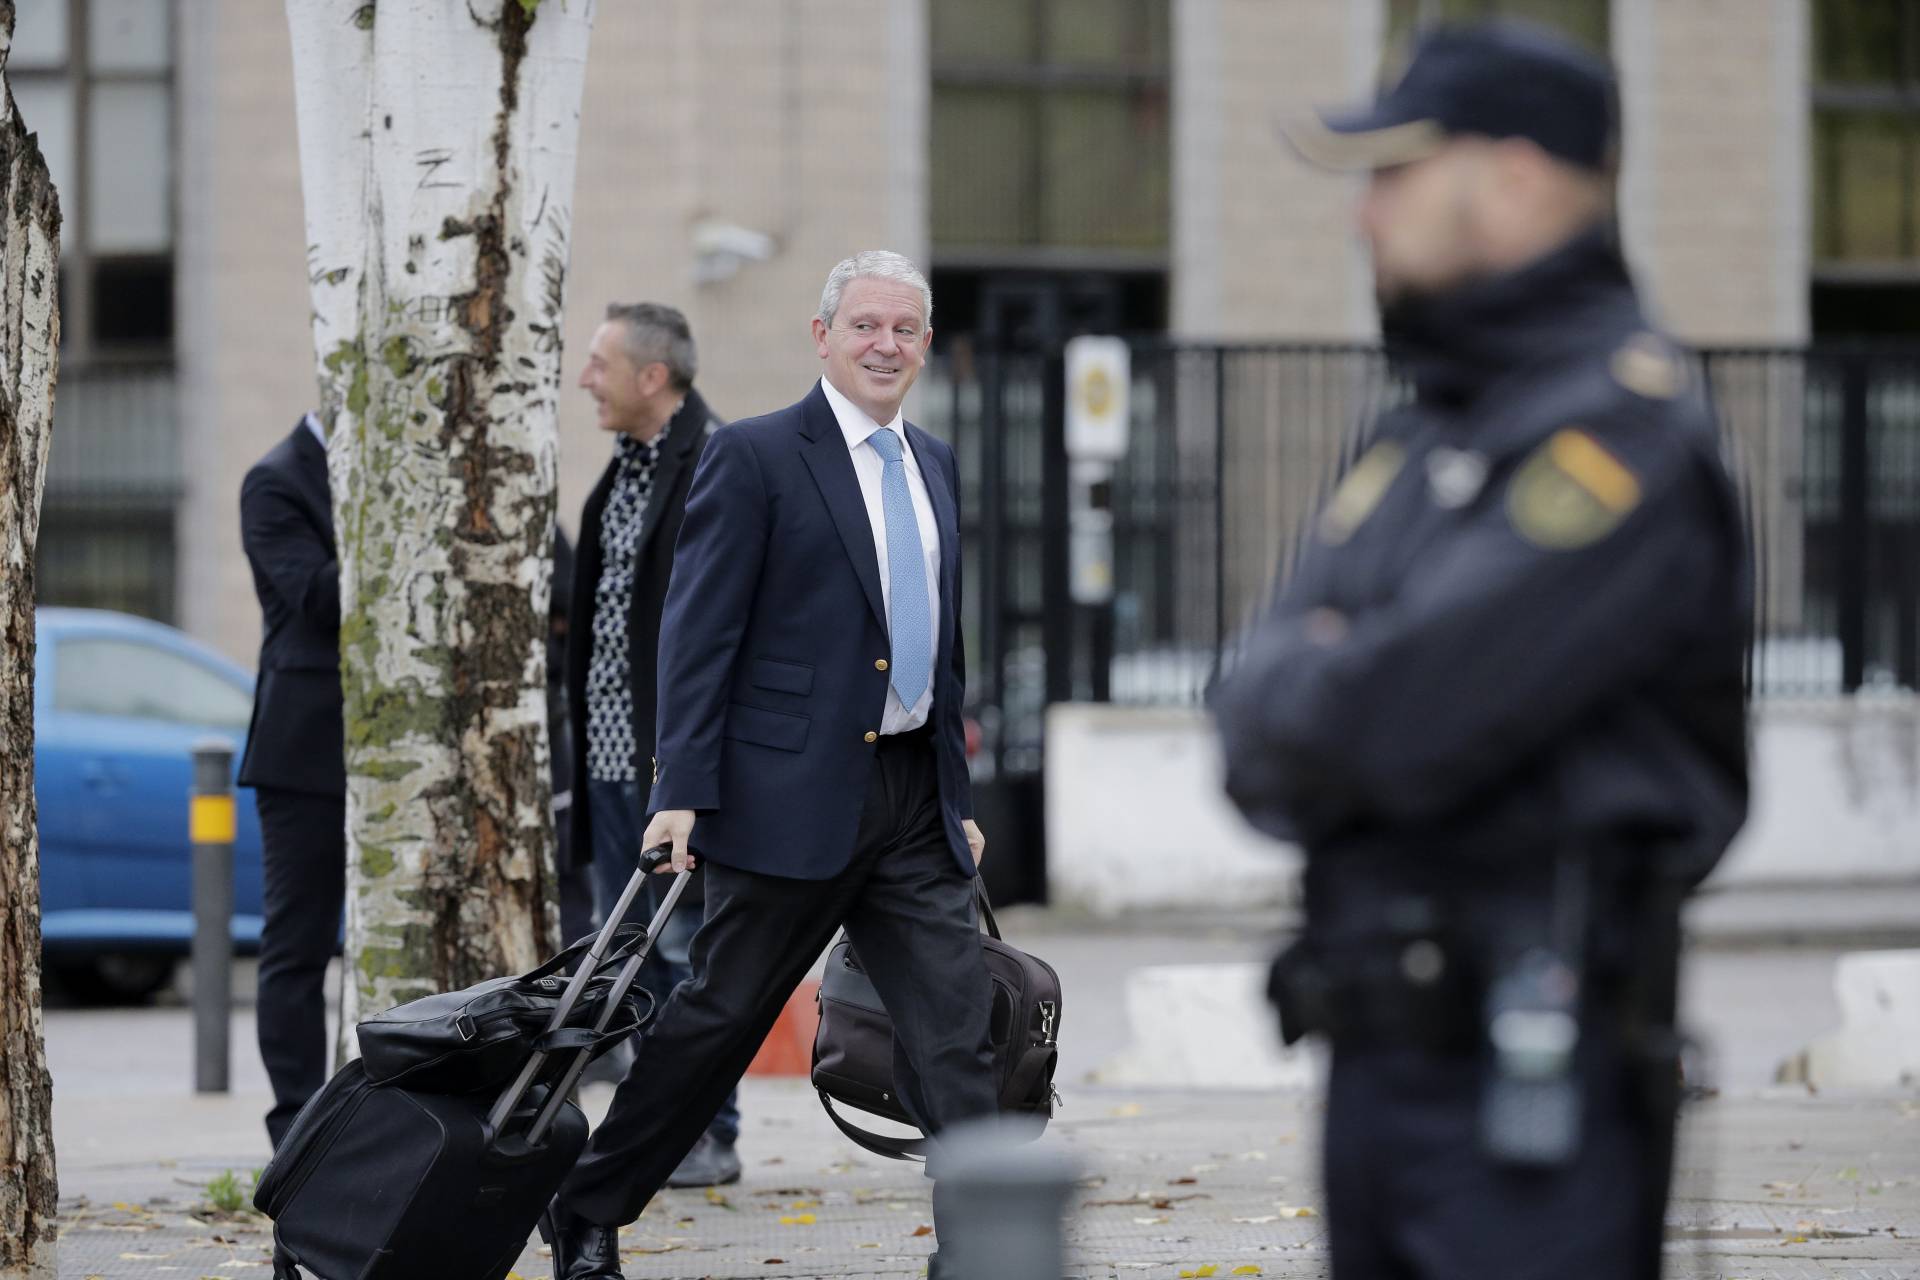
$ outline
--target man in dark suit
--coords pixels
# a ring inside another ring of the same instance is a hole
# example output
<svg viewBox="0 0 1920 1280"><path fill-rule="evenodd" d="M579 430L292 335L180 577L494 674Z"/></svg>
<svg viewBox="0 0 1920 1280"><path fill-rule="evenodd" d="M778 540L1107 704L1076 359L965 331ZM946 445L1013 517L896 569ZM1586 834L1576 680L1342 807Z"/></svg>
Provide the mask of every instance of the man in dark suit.
<svg viewBox="0 0 1920 1280"><path fill-rule="evenodd" d="M264 918L258 970L257 1028L259 1047L275 1096L265 1124L276 1149L300 1108L325 1080L328 1057L325 1028L324 973L338 942L345 882L343 703L339 666L339 587L324 437L317 419L309 414L245 476L240 495L242 538L263 616L263 634L254 708L238 783L254 790L262 833Z"/></svg>
<svg viewBox="0 0 1920 1280"><path fill-rule="evenodd" d="M698 350L683 313L667 305L612 305L593 337L579 383L596 401L598 426L616 437L615 452L584 506L567 629L568 698L572 716L571 777L584 780L584 801L572 821L570 862L590 866L600 918L614 906L636 867L651 788L660 621L695 462L719 422L694 387ZM734 1182L741 1174L735 1147L740 1115L730 1098L672 1176L669 1186L706 1186ZM687 975L688 945L705 909L699 893L684 894L643 973L660 1003ZM659 905L658 892L631 913L644 921ZM618 1078L632 1052L607 1056Z"/></svg>
<svg viewBox="0 0 1920 1280"><path fill-rule="evenodd" d="M977 930L974 875L985 842L974 823L963 747L957 470L953 451L899 416L930 342L931 294L921 274L900 255L861 253L833 268L811 327L825 377L799 404L730 426L710 439L688 499L661 631L658 746L645 846L672 844L674 868L705 865L707 916L691 947L692 979L679 987L642 1043L604 1121L543 1222L561 1280L618 1278L617 1226L635 1219L739 1079L792 991L843 923L896 1026L895 1078L903 1103L928 1134L997 1110L989 1037L990 989ZM935 1227L944 1216L936 1184Z"/></svg>
<svg viewBox="0 0 1920 1280"><path fill-rule="evenodd" d="M550 766L557 851L556 863L558 900L563 941L571 942L594 931L594 898L590 866L574 854L571 839L575 776L568 697L565 676L575 559L573 545L557 522L553 542L553 572L550 596L546 684L550 753Z"/></svg>

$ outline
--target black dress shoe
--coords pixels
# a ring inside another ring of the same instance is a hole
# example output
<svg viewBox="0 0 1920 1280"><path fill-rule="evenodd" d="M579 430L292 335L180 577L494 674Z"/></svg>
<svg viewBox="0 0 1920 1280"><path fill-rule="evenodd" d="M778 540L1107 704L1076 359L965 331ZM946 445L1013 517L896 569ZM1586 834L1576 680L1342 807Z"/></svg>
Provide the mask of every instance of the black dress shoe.
<svg viewBox="0 0 1920 1280"><path fill-rule="evenodd" d="M665 1186L678 1189L727 1185L738 1182L742 1173L741 1163L733 1145L719 1141L710 1133L704 1133L666 1181Z"/></svg>
<svg viewBox="0 0 1920 1280"><path fill-rule="evenodd" d="M620 1268L616 1228L593 1223L569 1213L556 1198L539 1220L538 1228L541 1237L552 1249L555 1280L624 1280Z"/></svg>

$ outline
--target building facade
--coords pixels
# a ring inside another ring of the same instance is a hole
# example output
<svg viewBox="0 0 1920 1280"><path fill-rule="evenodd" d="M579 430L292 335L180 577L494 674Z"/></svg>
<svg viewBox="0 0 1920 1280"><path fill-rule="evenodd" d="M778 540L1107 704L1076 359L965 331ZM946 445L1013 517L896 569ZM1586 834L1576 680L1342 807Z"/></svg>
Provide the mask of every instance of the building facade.
<svg viewBox="0 0 1920 1280"><path fill-rule="evenodd" d="M1819 334L1919 328L1920 8L1897 0L820 0L600 0L584 99L562 373L569 386L606 303L654 298L684 308L700 341L703 393L726 416L758 413L795 399L818 369L805 330L827 267L856 248L891 246L929 265L936 287L936 348L963 352L972 340L1041 341L1082 330L1161 331L1200 340L1369 340L1375 334L1366 263L1349 227L1357 180L1313 171L1291 154L1276 127L1291 111L1365 95L1420 22L1500 11L1554 21L1614 58L1623 84L1622 220L1628 247L1659 316L1682 339L1711 344L1798 345ZM313 380L290 46L280 6L221 0L22 0L9 78L63 185L66 346L42 546L42 600L133 609L168 619L246 661L257 646L258 616L237 534L240 478L313 399ZM560 512L569 528L608 451L583 392L562 398Z"/></svg>

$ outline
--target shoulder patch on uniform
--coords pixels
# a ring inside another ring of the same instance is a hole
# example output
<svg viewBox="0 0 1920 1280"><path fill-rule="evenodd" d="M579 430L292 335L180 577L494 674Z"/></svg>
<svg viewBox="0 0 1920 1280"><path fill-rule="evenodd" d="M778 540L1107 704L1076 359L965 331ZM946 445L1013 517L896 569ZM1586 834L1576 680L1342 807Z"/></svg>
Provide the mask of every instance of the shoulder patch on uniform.
<svg viewBox="0 0 1920 1280"><path fill-rule="evenodd" d="M1642 500L1639 478L1589 433L1576 425L1560 429L1521 464L1509 486L1506 506L1513 528L1527 541L1548 550L1571 550L1587 546L1611 533Z"/></svg>
<svg viewBox="0 0 1920 1280"><path fill-rule="evenodd" d="M1318 527L1321 538L1330 545L1341 545L1352 535L1373 511L1404 464L1405 448L1396 441L1388 440L1374 443L1346 474L1319 516Z"/></svg>
<svg viewBox="0 0 1920 1280"><path fill-rule="evenodd" d="M1684 371L1678 356L1669 343L1652 332L1642 331L1631 336L1614 353L1610 362L1610 372L1615 381L1634 394L1650 399L1672 399L1680 393L1685 381Z"/></svg>

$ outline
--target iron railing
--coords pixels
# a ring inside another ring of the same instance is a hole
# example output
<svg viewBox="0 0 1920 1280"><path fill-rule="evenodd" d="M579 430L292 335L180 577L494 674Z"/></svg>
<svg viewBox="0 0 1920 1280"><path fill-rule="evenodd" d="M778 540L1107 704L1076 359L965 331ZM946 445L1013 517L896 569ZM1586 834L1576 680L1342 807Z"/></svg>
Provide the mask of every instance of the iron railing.
<svg viewBox="0 0 1920 1280"><path fill-rule="evenodd" d="M922 384L921 420L954 443L960 455L968 599L964 607L973 697L994 756L985 770L1038 771L1044 706L1063 699L1173 705L1199 701L1225 647L1286 576L1307 521L1379 412L1406 396L1377 347L1352 344L1192 345L1155 338L1132 342L1131 446L1110 479L1115 593L1110 610L1073 605L1065 586L1069 463L1064 456L1059 353L958 346L932 363ZM1781 698L1920 689L1920 346L1709 349L1699 354L1737 480L1754 550L1756 586L1750 678L1756 697Z"/></svg>

